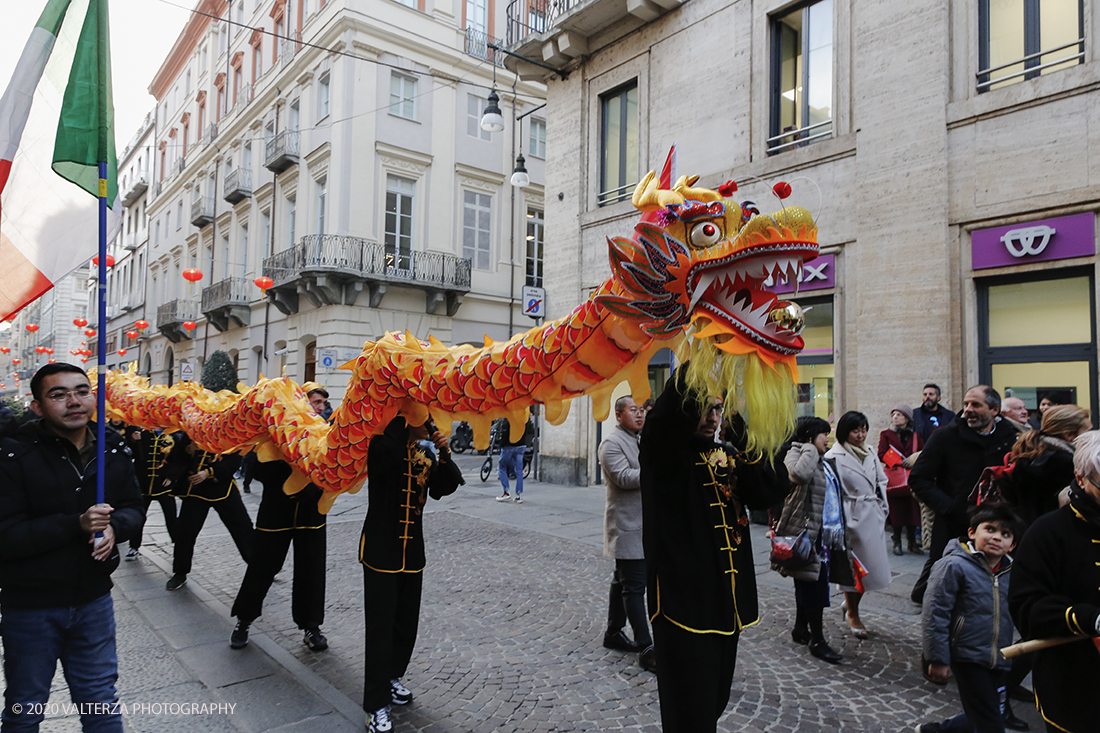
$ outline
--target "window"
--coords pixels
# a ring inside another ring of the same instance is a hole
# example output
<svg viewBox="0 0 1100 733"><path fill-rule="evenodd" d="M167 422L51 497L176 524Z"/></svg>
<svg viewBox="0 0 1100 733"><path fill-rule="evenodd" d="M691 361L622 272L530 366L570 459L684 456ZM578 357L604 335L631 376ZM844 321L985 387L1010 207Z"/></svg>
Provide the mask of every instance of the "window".
<svg viewBox="0 0 1100 733"><path fill-rule="evenodd" d="M600 191L597 203L602 206L629 199L638 180L638 87L636 80L601 97L601 131L600 136L601 152Z"/></svg>
<svg viewBox="0 0 1100 733"><path fill-rule="evenodd" d="M797 416L815 416L830 421L835 420L835 368L833 352L834 334L834 307L832 295L819 298L808 298L799 300L806 310L805 325L802 335L806 346L797 358L799 381L797 385Z"/></svg>
<svg viewBox="0 0 1100 733"><path fill-rule="evenodd" d="M201 46L200 53L200 64L199 73L200 75L207 70L208 64L208 60L207 47L205 43Z"/></svg>
<svg viewBox="0 0 1100 733"><path fill-rule="evenodd" d="M166 235L171 229L170 223L171 219L171 211L167 211L165 215L165 227Z"/></svg>
<svg viewBox="0 0 1100 733"><path fill-rule="evenodd" d="M487 17L488 13L488 0L466 0L466 29L474 29L482 33L486 33L488 28L488 21Z"/></svg>
<svg viewBox="0 0 1100 733"><path fill-rule="evenodd" d="M318 118L323 119L329 115L330 95L330 75L326 73L319 78L318 83Z"/></svg>
<svg viewBox="0 0 1100 733"><path fill-rule="evenodd" d="M413 210L416 181L387 174L385 226L384 243L386 253L387 267L402 270L411 270L411 261L413 226Z"/></svg>
<svg viewBox="0 0 1100 733"><path fill-rule="evenodd" d="M183 214L183 209L184 205L182 199L177 202L177 225L176 229L179 230L182 228ZM196 187L196 193L198 193L198 189ZM201 201L201 198L198 199Z"/></svg>
<svg viewBox="0 0 1100 733"><path fill-rule="evenodd" d="M300 107L299 100L295 100L289 107L288 122L288 130L292 132L298 131L300 126Z"/></svg>
<svg viewBox="0 0 1100 733"><path fill-rule="evenodd" d="M237 30L239 32L243 30L244 18L244 0L240 0L237 5L236 23L238 23Z"/></svg>
<svg viewBox="0 0 1100 733"><path fill-rule="evenodd" d="M233 80L233 105L236 106L238 98L238 95L242 86L242 69L238 67L234 69Z"/></svg>
<svg viewBox="0 0 1100 733"><path fill-rule="evenodd" d="M220 54L225 54L228 50L228 23L223 23L221 28L219 42Z"/></svg>
<svg viewBox="0 0 1100 733"><path fill-rule="evenodd" d="M981 92L1017 83L1082 63L1084 55L1084 16L1082 0L979 0L979 69L977 90Z"/></svg>
<svg viewBox="0 0 1100 733"><path fill-rule="evenodd" d="M833 36L833 0L821 0L772 19L772 82L771 127L768 148L770 153L781 152L832 136Z"/></svg>
<svg viewBox="0 0 1100 733"><path fill-rule="evenodd" d="M250 173L252 169L252 147L251 143L246 143L243 147L241 166L242 169Z"/></svg>
<svg viewBox="0 0 1100 733"><path fill-rule="evenodd" d="M535 158L545 159L546 155L546 124L544 120L536 119L532 118L530 123L529 146L529 154Z"/></svg>
<svg viewBox="0 0 1100 733"><path fill-rule="evenodd" d="M544 231L544 214L542 210L528 207L527 214L526 239L526 286L543 287L543 253Z"/></svg>
<svg viewBox="0 0 1100 733"><path fill-rule="evenodd" d="M317 234L325 234L326 197L327 191L327 179L323 178L317 182Z"/></svg>
<svg viewBox="0 0 1100 733"><path fill-rule="evenodd" d="M185 89L184 94L185 98L190 96L191 91L192 77L192 73L190 69L187 69L185 76Z"/></svg>
<svg viewBox="0 0 1100 733"><path fill-rule="evenodd" d="M390 114L412 120L415 120L415 102L417 83L415 78L394 72L391 75L390 110Z"/></svg>
<svg viewBox="0 0 1100 733"><path fill-rule="evenodd" d="M241 255L240 270L240 276L244 278L248 257L249 229L247 224L241 224L240 251Z"/></svg>
<svg viewBox="0 0 1100 733"><path fill-rule="evenodd" d="M295 245L296 223L296 197L292 197L287 200L288 208L288 234L287 249L291 248Z"/></svg>
<svg viewBox="0 0 1100 733"><path fill-rule="evenodd" d="M253 82L262 75L262 40L253 47Z"/></svg>
<svg viewBox="0 0 1100 733"><path fill-rule="evenodd" d="M278 60L279 56L280 45L285 42L283 38L284 34L284 26L282 16L275 23L274 37L272 44L272 57L273 63Z"/></svg>
<svg viewBox="0 0 1100 733"><path fill-rule="evenodd" d="M230 240L228 234L222 234L222 259L223 263L222 272L222 279L225 279L229 277L229 269L231 256L230 249Z"/></svg>
<svg viewBox="0 0 1100 733"><path fill-rule="evenodd" d="M217 99L216 120L220 120L223 114L225 98L225 91L223 87L219 87L217 91Z"/></svg>
<svg viewBox="0 0 1100 733"><path fill-rule="evenodd" d="M204 133L206 108L205 101L199 104L197 117L198 121L196 140L201 140Z"/></svg>
<svg viewBox="0 0 1100 733"><path fill-rule="evenodd" d="M266 210L261 213L261 233L263 238L261 243L265 251L270 255L271 239L271 214L269 210Z"/></svg>
<svg viewBox="0 0 1100 733"><path fill-rule="evenodd" d="M481 139L487 141L491 140L491 133L482 129L480 125L480 120L485 106L487 102L476 95L472 94L467 94L467 132L469 136Z"/></svg>
<svg viewBox="0 0 1100 733"><path fill-rule="evenodd" d="M182 142L183 148L181 153L185 156L187 155L189 143L189 124L183 124Z"/></svg>
<svg viewBox="0 0 1100 733"><path fill-rule="evenodd" d="M417 0L397 0L399 3L415 9L417 8Z"/></svg>
<svg viewBox="0 0 1100 733"><path fill-rule="evenodd" d="M490 231L492 197L487 194L463 190L462 256L471 260L473 267L485 270L490 269L491 244Z"/></svg>
<svg viewBox="0 0 1100 733"><path fill-rule="evenodd" d="M158 219L155 224L154 247L159 246L160 239L161 225Z"/></svg>

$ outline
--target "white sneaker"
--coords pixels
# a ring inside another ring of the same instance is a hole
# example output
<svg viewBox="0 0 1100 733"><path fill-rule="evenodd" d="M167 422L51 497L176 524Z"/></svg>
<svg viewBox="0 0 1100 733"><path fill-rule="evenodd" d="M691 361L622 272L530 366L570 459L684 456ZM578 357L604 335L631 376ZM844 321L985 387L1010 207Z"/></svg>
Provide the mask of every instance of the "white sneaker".
<svg viewBox="0 0 1100 733"><path fill-rule="evenodd" d="M522 504L523 500L521 496L517 494L513 499L514 503L518 504Z"/></svg>
<svg viewBox="0 0 1100 733"><path fill-rule="evenodd" d="M368 715L367 726L367 733L391 733L393 726L390 716L390 706L385 706Z"/></svg>
<svg viewBox="0 0 1100 733"><path fill-rule="evenodd" d="M400 679L393 679L391 682L391 695L393 703L399 705L405 705L410 703L413 698L413 694L401 683Z"/></svg>
<svg viewBox="0 0 1100 733"><path fill-rule="evenodd" d="M131 561L136 560L139 556L139 550L136 548L132 548L127 552L125 557L127 561Z"/></svg>
<svg viewBox="0 0 1100 733"><path fill-rule="evenodd" d="M508 501L512 499L508 493L504 493L504 494L498 497L496 497L496 501L501 502Z"/></svg>

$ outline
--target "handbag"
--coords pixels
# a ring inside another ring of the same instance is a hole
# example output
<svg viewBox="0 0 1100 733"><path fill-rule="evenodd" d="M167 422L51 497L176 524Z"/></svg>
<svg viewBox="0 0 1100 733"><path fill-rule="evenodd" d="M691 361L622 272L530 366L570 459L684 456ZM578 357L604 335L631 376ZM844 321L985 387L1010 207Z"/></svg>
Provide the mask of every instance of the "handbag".
<svg viewBox="0 0 1100 733"><path fill-rule="evenodd" d="M887 479L887 496L896 498L912 496L909 484L910 469L903 468L903 462L907 459L896 447L890 446L883 459L883 469ZM911 439L911 452L915 452L916 444L916 433Z"/></svg>
<svg viewBox="0 0 1100 733"><path fill-rule="evenodd" d="M777 566L787 570L796 570L804 568L812 562L816 555L807 530L803 529L797 536L771 536L771 546L770 561Z"/></svg>

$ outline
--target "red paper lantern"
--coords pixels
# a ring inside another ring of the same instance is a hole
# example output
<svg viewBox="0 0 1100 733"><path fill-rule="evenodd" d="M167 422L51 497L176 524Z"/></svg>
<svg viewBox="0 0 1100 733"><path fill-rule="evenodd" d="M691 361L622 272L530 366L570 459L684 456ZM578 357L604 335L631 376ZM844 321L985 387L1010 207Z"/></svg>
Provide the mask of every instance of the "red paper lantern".
<svg viewBox="0 0 1100 733"><path fill-rule="evenodd" d="M81 328L87 326L88 322L85 318L77 318L72 321L76 327Z"/></svg>
<svg viewBox="0 0 1100 733"><path fill-rule="evenodd" d="M50 358L48 361L48 363L53 364L51 363L56 363L56 359Z"/></svg>
<svg viewBox="0 0 1100 733"><path fill-rule="evenodd" d="M86 336L91 337L95 336L96 332L94 328L89 328L84 331L84 332Z"/></svg>
<svg viewBox="0 0 1100 733"><path fill-rule="evenodd" d="M21 363L21 360L18 358L13 358L12 360L12 364L15 365L17 365Z"/></svg>
<svg viewBox="0 0 1100 733"><path fill-rule="evenodd" d="M143 330L149 327L150 324L144 320L140 320L135 323L135 327L140 330Z"/></svg>
<svg viewBox="0 0 1100 733"><path fill-rule="evenodd" d="M52 348L46 348L44 352L50 355L51 355L54 353L54 349Z"/></svg>
<svg viewBox="0 0 1100 733"><path fill-rule="evenodd" d="M182 272L183 278L191 282L196 282L202 279L203 275L200 269L192 268L188 268Z"/></svg>
<svg viewBox="0 0 1100 733"><path fill-rule="evenodd" d="M140 335L138 331L134 330L133 330L126 332L126 336L131 339L137 339Z"/></svg>
<svg viewBox="0 0 1100 733"><path fill-rule="evenodd" d="M45 347L40 346L36 346L38 347L35 347L35 352L41 354L45 352Z"/></svg>
<svg viewBox="0 0 1100 733"><path fill-rule="evenodd" d="M125 356L128 350L124 348L120 348L122 349L117 350L117 354L120 356Z"/></svg>
<svg viewBox="0 0 1100 733"><path fill-rule="evenodd" d="M108 268L113 266L115 263L115 259L110 255L106 255L106 264ZM93 265L99 266L99 259L98 254L92 258Z"/></svg>
<svg viewBox="0 0 1100 733"><path fill-rule="evenodd" d="M33 333L39 330L39 324L30 323L26 325L26 330Z"/></svg>
<svg viewBox="0 0 1100 733"><path fill-rule="evenodd" d="M85 341L81 341L80 344L82 346L86 345L88 343Z"/></svg>
<svg viewBox="0 0 1100 733"><path fill-rule="evenodd" d="M6 354L10 353L10 348L8 347L0 347L0 353Z"/></svg>
<svg viewBox="0 0 1100 733"><path fill-rule="evenodd" d="M86 363L88 362L88 358L86 357L85 357L81 359L82 363Z"/></svg>
<svg viewBox="0 0 1100 733"><path fill-rule="evenodd" d="M198 325L193 321L188 321L182 322L182 326L189 331L195 329Z"/></svg>
<svg viewBox="0 0 1100 733"><path fill-rule="evenodd" d="M274 283L273 279L269 277L265 276L261 276L254 279L254 283L260 290L265 291L273 287Z"/></svg>

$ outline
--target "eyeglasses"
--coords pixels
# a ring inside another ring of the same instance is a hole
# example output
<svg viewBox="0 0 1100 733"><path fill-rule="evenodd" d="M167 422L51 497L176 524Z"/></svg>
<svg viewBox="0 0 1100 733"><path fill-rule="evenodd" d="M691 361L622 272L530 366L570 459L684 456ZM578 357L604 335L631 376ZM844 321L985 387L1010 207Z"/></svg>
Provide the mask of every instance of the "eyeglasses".
<svg viewBox="0 0 1100 733"><path fill-rule="evenodd" d="M724 410L724 403L718 403L711 406L708 410L708 414L715 413L721 414Z"/></svg>
<svg viewBox="0 0 1100 733"><path fill-rule="evenodd" d="M67 401L71 395L79 400L90 398L93 394L92 389L85 387L70 390L52 391L45 397L56 403L62 403Z"/></svg>

